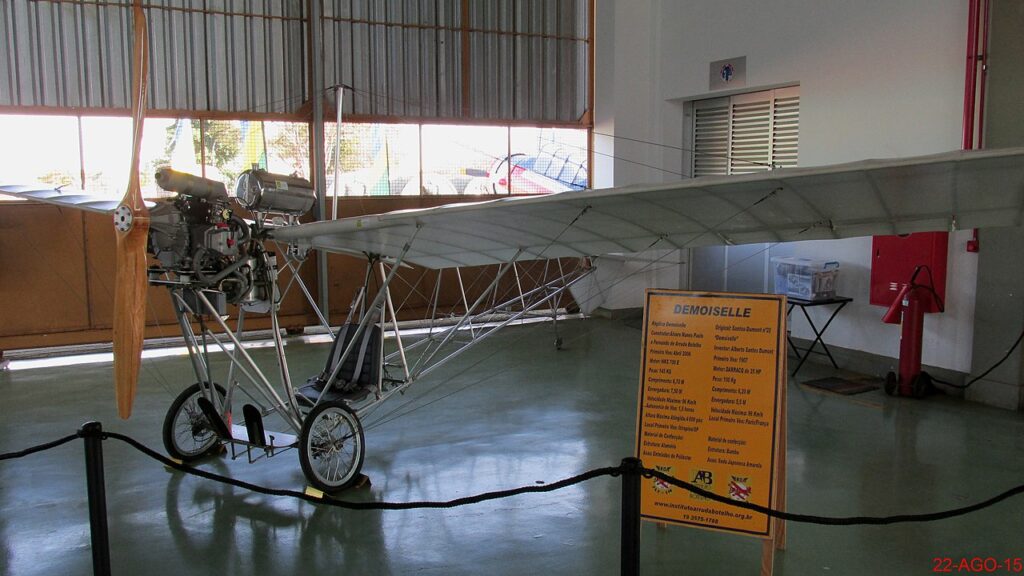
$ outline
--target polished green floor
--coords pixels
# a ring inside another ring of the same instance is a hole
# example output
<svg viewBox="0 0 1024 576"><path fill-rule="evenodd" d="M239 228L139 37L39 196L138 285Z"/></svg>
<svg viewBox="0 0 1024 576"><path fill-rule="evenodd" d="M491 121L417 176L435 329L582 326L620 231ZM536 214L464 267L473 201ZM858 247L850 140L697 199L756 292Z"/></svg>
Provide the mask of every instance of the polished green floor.
<svg viewBox="0 0 1024 576"><path fill-rule="evenodd" d="M448 510L349 512L282 498L266 497L172 472L122 444L105 442L114 574L418 574L618 574L620 481L606 477L550 494L538 494ZM555 351L549 325L513 327L429 377L367 419L365 471L373 486L344 495L349 499L401 501L450 499L487 491L556 480L595 467L617 464L633 447L640 331L616 320L591 319L561 323L566 349ZM804 513L847 516L924 512L964 506L1024 482L1024 417L938 396L922 401L890 399L878 391L845 398L789 383L789 510ZM878 527L825 527L789 524L789 548L778 557L776 574L931 574L936 557L1024 557L1024 496L965 517L933 523ZM173 395L191 381L185 358L147 360L134 416L119 422L113 408L110 364L0 372L0 453L69 434L90 419L161 450L160 423ZM81 441L16 461L0 462L0 575L85 574L92 569ZM642 539L642 574L757 574L760 542L750 538L644 524ZM253 464L221 458L204 462L201 467L258 484L296 490L305 486L295 452ZM288 346L292 374L303 378L318 370L327 346L293 341ZM825 375L820 367L810 366L800 376ZM256 356L269 362L269 350L261 349Z"/></svg>

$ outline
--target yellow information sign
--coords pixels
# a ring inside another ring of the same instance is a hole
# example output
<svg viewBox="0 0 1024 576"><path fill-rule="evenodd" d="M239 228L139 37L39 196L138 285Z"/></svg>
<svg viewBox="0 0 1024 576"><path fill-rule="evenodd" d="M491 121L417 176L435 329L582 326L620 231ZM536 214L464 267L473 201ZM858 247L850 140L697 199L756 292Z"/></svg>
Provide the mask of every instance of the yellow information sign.
<svg viewBox="0 0 1024 576"><path fill-rule="evenodd" d="M646 296L637 442L637 455L644 465L733 500L772 506L778 501L777 471L782 445L779 441L785 379L785 296L648 290ZM771 537L773 523L768 516L710 500L656 479L644 480L640 505L643 518L767 537Z"/></svg>

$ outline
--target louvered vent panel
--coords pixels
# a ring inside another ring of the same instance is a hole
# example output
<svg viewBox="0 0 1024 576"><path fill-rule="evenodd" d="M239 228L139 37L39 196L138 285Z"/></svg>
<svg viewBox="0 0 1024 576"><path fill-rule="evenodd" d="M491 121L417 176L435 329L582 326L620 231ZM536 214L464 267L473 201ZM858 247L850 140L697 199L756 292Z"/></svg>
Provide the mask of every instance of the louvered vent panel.
<svg viewBox="0 0 1024 576"><path fill-rule="evenodd" d="M732 128L730 138L730 174L742 174L768 170L770 166L770 157L771 99L762 101L732 104Z"/></svg>
<svg viewBox="0 0 1024 576"><path fill-rule="evenodd" d="M692 168L693 177L713 175L744 174L797 166L798 161L799 113L799 87L783 88L693 102Z"/></svg>
<svg viewBox="0 0 1024 576"><path fill-rule="evenodd" d="M799 105L799 96L791 96L787 97L775 97L774 102L774 110L772 126L772 163L777 167L793 167L797 166L798 151Z"/></svg>
<svg viewBox="0 0 1024 576"><path fill-rule="evenodd" d="M717 175L728 174L729 139L729 107L726 103L720 106L697 108L695 112L693 149L694 153L694 176Z"/></svg>

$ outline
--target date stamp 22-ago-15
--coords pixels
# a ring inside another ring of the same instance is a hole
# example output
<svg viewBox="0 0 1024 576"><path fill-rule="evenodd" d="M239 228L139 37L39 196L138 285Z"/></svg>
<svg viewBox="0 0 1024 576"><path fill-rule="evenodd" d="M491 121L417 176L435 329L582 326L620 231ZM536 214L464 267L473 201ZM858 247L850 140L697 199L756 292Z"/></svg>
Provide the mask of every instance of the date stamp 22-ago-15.
<svg viewBox="0 0 1024 576"><path fill-rule="evenodd" d="M973 573L992 574L996 573L1015 574L1024 574L1024 557L1007 557L1001 558L976 556L978 557L936 557L932 559L932 571L936 573Z"/></svg>

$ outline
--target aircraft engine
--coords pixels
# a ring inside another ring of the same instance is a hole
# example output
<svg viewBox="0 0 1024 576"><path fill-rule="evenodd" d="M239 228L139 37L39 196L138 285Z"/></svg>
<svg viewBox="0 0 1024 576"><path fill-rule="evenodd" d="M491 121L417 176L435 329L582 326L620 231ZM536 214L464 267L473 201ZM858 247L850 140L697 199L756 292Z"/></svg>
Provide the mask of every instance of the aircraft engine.
<svg viewBox="0 0 1024 576"><path fill-rule="evenodd" d="M297 218L310 210L316 201L316 194L309 181L298 177L271 173L254 167L242 173L237 179L235 185L235 193L238 200L244 207L255 213L264 214L274 214Z"/></svg>
<svg viewBox="0 0 1024 576"><path fill-rule="evenodd" d="M227 302L262 309L269 305L271 293L268 268L273 265L273 257L264 253L257 242L252 242L252 231L248 223L232 211L230 199L222 183L163 168L156 173L157 184L166 190L178 192L176 198L160 201L150 212L149 251L156 256L165 271L174 273L178 280L191 283L200 288L224 292Z"/></svg>

